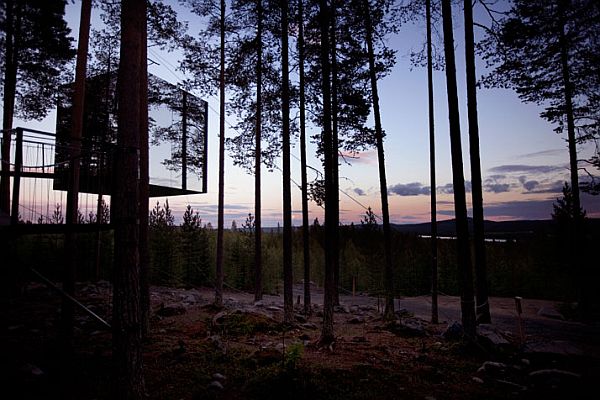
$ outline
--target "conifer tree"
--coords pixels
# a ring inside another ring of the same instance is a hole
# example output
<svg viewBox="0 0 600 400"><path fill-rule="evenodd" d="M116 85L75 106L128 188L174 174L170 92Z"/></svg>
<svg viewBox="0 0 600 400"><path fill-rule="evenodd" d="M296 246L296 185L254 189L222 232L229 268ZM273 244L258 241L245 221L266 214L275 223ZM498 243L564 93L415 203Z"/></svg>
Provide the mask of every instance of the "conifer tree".
<svg viewBox="0 0 600 400"><path fill-rule="evenodd" d="M600 27L600 7L595 0L570 0L534 1L515 0L506 16L493 25L481 46L489 66L493 68L492 72L483 78L483 83L488 86L513 88L521 100L543 106L542 118L555 125L555 131L562 134L566 129L569 160L573 215L580 215L581 208L579 174L578 147L589 141L596 145L594 154L598 154L597 142L600 123L598 95L600 91L600 71L598 42ZM581 261L578 246L582 237L582 218L576 218L571 225L570 257L573 266L579 268L580 288L587 286L586 278L591 273ZM579 305L583 314L587 313L591 291L580 289Z"/></svg>
<svg viewBox="0 0 600 400"><path fill-rule="evenodd" d="M476 282L476 323L491 323L490 309L488 299L486 253L485 248L484 225L483 194L480 156L478 115L477 106L477 88L475 72L475 50L473 26L473 9L471 0L465 0L463 4L464 15L466 75L467 97L467 107L469 130L469 145L472 192L474 254L474 266Z"/></svg>
<svg viewBox="0 0 600 400"><path fill-rule="evenodd" d="M10 215L10 178L9 174L10 162L10 137L15 115L24 119L43 119L53 105L55 91L61 81L66 64L71 61L75 53L71 45L70 31L64 19L66 0L53 1L33 0L5 0L0 5L0 41L3 45L0 54L1 87L3 95L2 173L0 183L0 211Z"/></svg>
<svg viewBox="0 0 600 400"><path fill-rule="evenodd" d="M140 144L140 83L140 74L142 70L142 46L146 46L142 32L144 24L142 20L146 18L146 0L124 0L122 4L121 23L121 57L119 66L118 89L118 137L115 167L114 186L111 219L115 226L114 243L114 264L113 333L114 390L113 397L119 399L142 399L145 394L142 353L142 333L140 295L139 232L138 218L139 214L139 164L138 155Z"/></svg>
<svg viewBox="0 0 600 400"><path fill-rule="evenodd" d="M447 95L450 131L453 185L457 239L458 268L461 296L461 313L463 328L468 336L475 337L475 315L473 295L472 269L470 251L465 186L463 171L462 151L460 137L460 122L456 76L451 0L442 0L442 9Z"/></svg>

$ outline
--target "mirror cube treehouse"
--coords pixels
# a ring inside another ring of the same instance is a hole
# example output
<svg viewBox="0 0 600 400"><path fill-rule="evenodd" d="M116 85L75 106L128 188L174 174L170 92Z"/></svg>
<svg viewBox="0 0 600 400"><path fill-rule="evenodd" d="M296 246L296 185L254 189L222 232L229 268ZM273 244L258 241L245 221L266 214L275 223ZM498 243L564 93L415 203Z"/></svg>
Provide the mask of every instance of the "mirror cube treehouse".
<svg viewBox="0 0 600 400"><path fill-rule="evenodd" d="M208 103L153 75L149 75L148 99L149 111L149 157L150 197L156 197L203 193L207 191L207 117ZM80 167L80 193L110 194L113 169L113 156L117 141L117 119L116 74L100 74L86 79L86 85ZM67 190L69 179L69 143L71 139L71 121L73 84L66 84L59 89L56 134L56 163L53 187L56 190Z"/></svg>

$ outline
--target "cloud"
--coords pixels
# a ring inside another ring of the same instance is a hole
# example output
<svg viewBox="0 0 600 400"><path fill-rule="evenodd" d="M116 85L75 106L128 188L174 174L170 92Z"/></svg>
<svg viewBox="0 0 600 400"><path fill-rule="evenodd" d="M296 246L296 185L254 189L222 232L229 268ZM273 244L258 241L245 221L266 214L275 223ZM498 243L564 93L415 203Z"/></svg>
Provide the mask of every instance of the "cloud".
<svg viewBox="0 0 600 400"><path fill-rule="evenodd" d="M487 171L494 173L502 174L509 173L517 173L546 174L561 171L565 169L563 167L553 166L544 166L540 165L536 166L532 165L524 165L517 164L513 165L503 165L491 168Z"/></svg>
<svg viewBox="0 0 600 400"><path fill-rule="evenodd" d="M557 180L555 181L543 183L536 185L536 189L529 191L529 193L536 194L558 194L562 193L562 189L564 184L564 180Z"/></svg>
<svg viewBox="0 0 600 400"><path fill-rule="evenodd" d="M402 184L397 184L389 187L388 190L393 194L401 196L407 196L430 195L430 186L424 186L418 182L412 182L414 183Z"/></svg>
<svg viewBox="0 0 600 400"><path fill-rule="evenodd" d="M497 193L505 193L510 191L511 185L508 183L504 182L506 176L502 175L493 175L484 180L483 186L483 190L486 192Z"/></svg>
<svg viewBox="0 0 600 400"><path fill-rule="evenodd" d="M453 194L454 192L454 186L451 182L442 186L437 186L436 191L437 193L444 194ZM465 181L465 191L469 194L472 190L471 182L469 181Z"/></svg>
<svg viewBox="0 0 600 400"><path fill-rule="evenodd" d="M539 157L552 156L560 154L564 154L566 150L564 149L548 149L550 150L545 150L526 154L518 155L517 158L523 158L528 159L536 157Z"/></svg>
<svg viewBox="0 0 600 400"><path fill-rule="evenodd" d="M453 194L453 184L451 183L449 183L442 186L437 186L436 191L438 192L436 193L447 194Z"/></svg>
<svg viewBox="0 0 600 400"><path fill-rule="evenodd" d="M486 183L484 186L484 191L488 192L497 193L502 193L509 192L510 190L510 185L505 183Z"/></svg>
<svg viewBox="0 0 600 400"><path fill-rule="evenodd" d="M533 191L539 184L539 182L535 180L532 180L528 181L522 182L524 188L529 192Z"/></svg>
<svg viewBox="0 0 600 400"><path fill-rule="evenodd" d="M365 196L366 194L364 190L360 188L359 189L358 187L353 189L354 193L360 196Z"/></svg>

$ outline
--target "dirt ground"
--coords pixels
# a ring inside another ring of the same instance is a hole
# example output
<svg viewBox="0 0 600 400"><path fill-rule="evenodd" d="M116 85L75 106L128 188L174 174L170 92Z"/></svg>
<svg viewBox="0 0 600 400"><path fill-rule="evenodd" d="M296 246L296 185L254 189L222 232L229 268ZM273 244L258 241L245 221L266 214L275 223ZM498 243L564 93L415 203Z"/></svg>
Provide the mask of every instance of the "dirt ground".
<svg viewBox="0 0 600 400"><path fill-rule="evenodd" d="M298 304L295 326L282 326L282 296L267 296L259 303L253 303L253 295L237 291L225 291L223 310L212 307L213 289L183 289L153 287L151 291L152 313L151 332L144 346L146 391L149 399L197 399L212 398L235 399L398 399L597 398L597 381L600 376L600 328L598 324L568 321L560 313L566 306L550 301L522 299L521 331L513 298L490 298L493 323L477 340L459 340L460 329L447 328L460 319L458 297L440 296L440 324L430 324L430 299L424 296L396 299L397 321L390 323L381 320L378 298L361 295L342 294L335 315L336 342L328 348L318 348L323 291L315 286L312 291L313 311L311 316L304 316ZM111 333L82 311L77 313L73 356L67 369L61 367L64 353L60 351L57 328L60 315L60 299L56 292L38 283L30 283L21 297L2 305L3 333L1 343L4 393L15 393L9 398L61 398L90 399L111 398ZM77 299L110 322L112 292L108 282L78 284ZM302 286L296 285L293 300L302 299Z"/></svg>

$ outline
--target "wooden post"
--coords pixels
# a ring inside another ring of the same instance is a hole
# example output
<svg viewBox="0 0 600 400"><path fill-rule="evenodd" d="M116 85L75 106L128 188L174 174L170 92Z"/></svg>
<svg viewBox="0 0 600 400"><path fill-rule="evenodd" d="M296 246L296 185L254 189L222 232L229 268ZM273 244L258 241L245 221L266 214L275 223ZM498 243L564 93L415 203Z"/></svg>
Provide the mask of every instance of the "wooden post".
<svg viewBox="0 0 600 400"><path fill-rule="evenodd" d="M23 157L23 130L17 127L16 132L15 162L13 184L12 208L11 213L11 225L17 225L19 222L19 208L20 186L20 181L22 169Z"/></svg>
<svg viewBox="0 0 600 400"><path fill-rule="evenodd" d="M521 345L525 342L525 338L523 325L522 316L521 318L522 310L522 297L517 296L513 299L515 299L515 303L517 314L518 325L519 331L519 339Z"/></svg>

